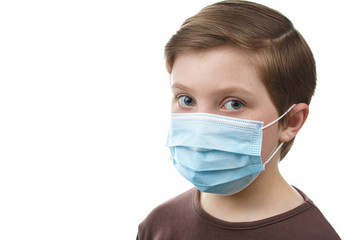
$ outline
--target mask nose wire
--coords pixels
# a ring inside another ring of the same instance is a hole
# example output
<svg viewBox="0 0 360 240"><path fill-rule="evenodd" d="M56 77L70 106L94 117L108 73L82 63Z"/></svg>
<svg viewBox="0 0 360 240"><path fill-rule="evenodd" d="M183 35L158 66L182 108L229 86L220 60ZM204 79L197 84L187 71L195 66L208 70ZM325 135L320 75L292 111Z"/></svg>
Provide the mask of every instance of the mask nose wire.
<svg viewBox="0 0 360 240"><path fill-rule="evenodd" d="M292 110L291 109L297 104L293 104L289 109L278 118L276 119L272 122L262 127L260 130L262 130L274 124L281 119L288 113Z"/></svg>

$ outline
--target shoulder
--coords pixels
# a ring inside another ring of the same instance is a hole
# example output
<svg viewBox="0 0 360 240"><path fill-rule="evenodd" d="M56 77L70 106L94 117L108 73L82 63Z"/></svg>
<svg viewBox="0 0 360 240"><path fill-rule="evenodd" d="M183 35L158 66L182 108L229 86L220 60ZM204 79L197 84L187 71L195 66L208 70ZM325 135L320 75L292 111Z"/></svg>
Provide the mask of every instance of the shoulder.
<svg viewBox="0 0 360 240"><path fill-rule="evenodd" d="M194 193L194 189L191 189L165 202L158 206L153 210L152 210L143 222L145 222L149 220L153 221L154 220L160 221L160 220L165 218L166 220L169 216L169 214L173 215L175 211L176 212L183 212L187 210L192 207L192 198Z"/></svg>
<svg viewBox="0 0 360 240"><path fill-rule="evenodd" d="M193 195L196 189L191 189L163 203L150 212L143 222L140 223L138 231L138 235L143 237L140 239L147 239L146 235L147 236L151 236L155 233L159 233L159 231L163 231L171 225L176 224L177 219L182 219L192 211L193 207L192 208L193 202Z"/></svg>
<svg viewBox="0 0 360 240"><path fill-rule="evenodd" d="M287 220L287 227L292 233L296 232L300 236L308 237L308 239L312 239L323 240L321 239L331 240L329 239L339 240L340 238L334 229L323 214L315 204L302 192L298 189L295 189L304 197L305 203L292 211L291 212L295 215ZM298 212L296 213L296 209Z"/></svg>

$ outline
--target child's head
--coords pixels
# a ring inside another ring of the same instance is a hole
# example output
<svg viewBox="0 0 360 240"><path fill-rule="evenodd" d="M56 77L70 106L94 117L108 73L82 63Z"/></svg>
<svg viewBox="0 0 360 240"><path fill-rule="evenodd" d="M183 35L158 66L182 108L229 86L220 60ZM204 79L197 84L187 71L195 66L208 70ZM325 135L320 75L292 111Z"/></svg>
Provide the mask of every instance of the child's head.
<svg viewBox="0 0 360 240"><path fill-rule="evenodd" d="M250 2L233 0L216 3L205 8L194 16L186 20L176 34L170 39L165 48L167 70L171 73L177 57L182 53L195 52L223 46L235 47L247 55L256 68L257 72L279 114L284 113L293 103L310 103L316 84L316 76L315 61L311 51L304 39L287 18L278 12L267 7ZM292 140L284 144L281 153L281 159L285 157L293 142ZM286 116L280 123L286 124Z"/></svg>

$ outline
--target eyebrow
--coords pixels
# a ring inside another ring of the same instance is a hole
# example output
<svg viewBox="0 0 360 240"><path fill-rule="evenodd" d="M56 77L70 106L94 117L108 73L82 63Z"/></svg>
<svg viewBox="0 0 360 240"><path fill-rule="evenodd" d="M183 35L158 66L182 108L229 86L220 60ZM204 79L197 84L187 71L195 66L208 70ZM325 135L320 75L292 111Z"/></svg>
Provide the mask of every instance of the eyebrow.
<svg viewBox="0 0 360 240"><path fill-rule="evenodd" d="M229 87L218 88L213 92L225 93L229 94L234 93L239 93L247 95L257 95L253 92L243 88L240 86L233 86ZM174 89L176 88L185 91L191 91L191 88L188 87L180 83L175 83L171 85L171 88Z"/></svg>
<svg viewBox="0 0 360 240"><path fill-rule="evenodd" d="M172 90L173 89L176 88L187 91L191 89L182 84L179 83L175 83L171 85Z"/></svg>

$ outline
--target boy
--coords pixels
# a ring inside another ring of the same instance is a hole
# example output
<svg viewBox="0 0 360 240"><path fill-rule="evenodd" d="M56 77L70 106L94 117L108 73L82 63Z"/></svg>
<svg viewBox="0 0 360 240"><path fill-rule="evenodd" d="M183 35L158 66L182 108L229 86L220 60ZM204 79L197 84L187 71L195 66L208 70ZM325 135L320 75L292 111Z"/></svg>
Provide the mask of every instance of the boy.
<svg viewBox="0 0 360 240"><path fill-rule="evenodd" d="M140 224L137 239L228 239L315 239L341 239L317 208L305 194L288 184L282 177L278 169L278 164L288 152L296 135L306 120L309 110L308 106L316 86L316 76L315 63L311 51L305 41L289 20L278 12L258 4L242 1L224 1L209 6L187 20L167 44L165 50L167 69L170 73L171 87L174 95L172 103L172 117L167 144L170 149L174 165L179 172L196 187L164 203L151 212L147 218Z"/></svg>

